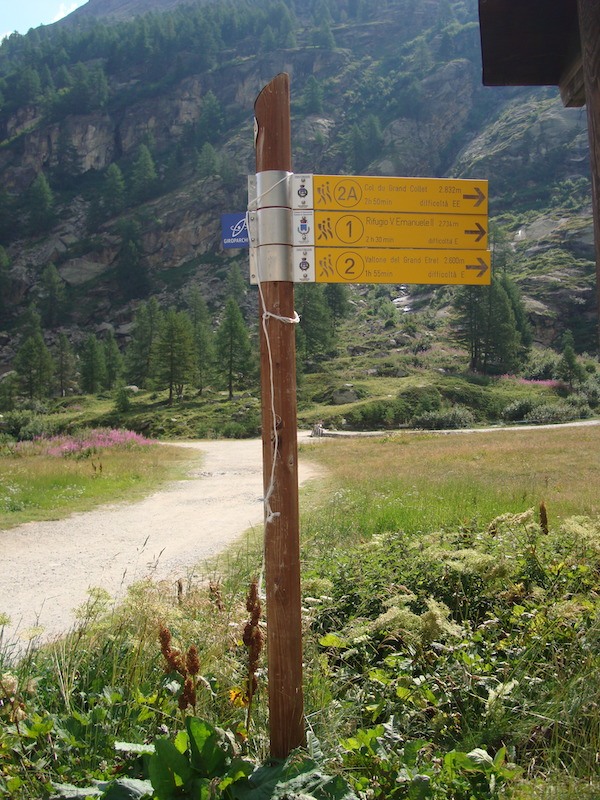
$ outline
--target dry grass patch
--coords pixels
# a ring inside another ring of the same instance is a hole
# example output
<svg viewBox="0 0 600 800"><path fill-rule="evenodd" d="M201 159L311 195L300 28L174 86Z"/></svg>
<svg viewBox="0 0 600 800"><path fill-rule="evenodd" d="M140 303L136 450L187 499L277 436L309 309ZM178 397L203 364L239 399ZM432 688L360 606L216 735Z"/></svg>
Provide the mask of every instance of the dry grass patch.
<svg viewBox="0 0 600 800"><path fill-rule="evenodd" d="M375 439L358 438L325 440L304 452L327 468L335 487L355 487L366 482L371 491L396 491L400 496L415 490L437 497L451 495L495 498L511 506L530 507L544 500L555 516L563 517L572 514L594 515L600 513L599 481L600 473L600 426L584 427L561 427L523 431L510 430L481 433L438 434L402 433Z"/></svg>

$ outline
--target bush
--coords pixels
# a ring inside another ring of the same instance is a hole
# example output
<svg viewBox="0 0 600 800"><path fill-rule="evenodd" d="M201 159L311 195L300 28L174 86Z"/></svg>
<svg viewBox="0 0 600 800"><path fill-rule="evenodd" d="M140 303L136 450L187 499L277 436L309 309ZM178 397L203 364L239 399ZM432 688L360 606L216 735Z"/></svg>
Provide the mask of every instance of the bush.
<svg viewBox="0 0 600 800"><path fill-rule="evenodd" d="M556 403L544 403L537 406L530 411L525 417L525 421L534 424L554 424L572 421L581 418L580 409L572 403L564 402L558 402Z"/></svg>
<svg viewBox="0 0 600 800"><path fill-rule="evenodd" d="M411 427L420 428L431 430L456 429L471 427L475 421L475 417L469 409L462 406L456 406L450 409L428 412L414 417L411 421Z"/></svg>
<svg viewBox="0 0 600 800"><path fill-rule="evenodd" d="M442 396L439 390L434 386L421 386L408 389L399 393L398 398L404 405L407 412L405 417L402 421L407 422L413 417L428 412L436 411L440 409L442 405Z"/></svg>
<svg viewBox="0 0 600 800"><path fill-rule="evenodd" d="M346 414L346 425L351 428L364 430L384 428L389 428L399 424L400 419L404 416L402 407L395 400L377 400L358 406L351 408Z"/></svg>
<svg viewBox="0 0 600 800"><path fill-rule="evenodd" d="M493 392L493 386L481 385L462 379L448 379L439 382L438 387L443 397L453 405L469 407L479 421L488 420L492 421L500 418L505 400Z"/></svg>
<svg viewBox="0 0 600 800"><path fill-rule="evenodd" d="M502 412L502 419L506 422L524 421L529 413L530 414L539 403L536 399L531 397L532 398L522 398L514 401L507 405Z"/></svg>
<svg viewBox="0 0 600 800"><path fill-rule="evenodd" d="M20 429L19 436L20 441L28 441L40 438L47 438L53 436L58 432L59 428L57 421L41 415L35 415Z"/></svg>
<svg viewBox="0 0 600 800"><path fill-rule="evenodd" d="M522 371L523 377L530 380L550 380L556 377L557 368L560 357L557 353L548 350L542 351L532 351L527 362Z"/></svg>

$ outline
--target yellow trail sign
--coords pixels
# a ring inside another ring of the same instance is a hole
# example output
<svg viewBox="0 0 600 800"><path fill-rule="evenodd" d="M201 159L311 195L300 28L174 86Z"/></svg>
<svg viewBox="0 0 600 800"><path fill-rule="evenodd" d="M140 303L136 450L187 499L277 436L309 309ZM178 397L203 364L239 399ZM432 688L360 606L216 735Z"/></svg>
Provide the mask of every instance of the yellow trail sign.
<svg viewBox="0 0 600 800"><path fill-rule="evenodd" d="M302 212L295 211L294 216L294 244L300 246L304 244L327 247L384 247L440 249L487 249L487 217L480 215L451 215L408 213L372 213L328 211Z"/></svg>
<svg viewBox="0 0 600 800"><path fill-rule="evenodd" d="M294 252L294 282L341 283L367 284L371 283L485 285L490 283L491 252L484 250L454 250L450 251L421 249L417 250L389 248L327 248L323 247L307 248L295 247Z"/></svg>
<svg viewBox="0 0 600 800"><path fill-rule="evenodd" d="M488 181L482 180L404 177L312 175L293 175L292 203L293 209L376 211L454 214L488 214Z"/></svg>

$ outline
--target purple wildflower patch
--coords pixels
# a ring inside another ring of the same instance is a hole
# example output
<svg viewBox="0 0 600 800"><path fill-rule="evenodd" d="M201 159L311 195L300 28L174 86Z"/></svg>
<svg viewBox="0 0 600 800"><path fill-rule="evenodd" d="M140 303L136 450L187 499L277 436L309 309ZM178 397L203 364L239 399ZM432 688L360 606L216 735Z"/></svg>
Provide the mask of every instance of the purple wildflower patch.
<svg viewBox="0 0 600 800"><path fill-rule="evenodd" d="M58 435L46 438L40 437L32 443L19 443L30 445L27 449L31 451L31 444L38 453L56 457L83 456L91 454L110 448L131 449L156 444L156 442L132 431L120 429L91 429L68 435Z"/></svg>

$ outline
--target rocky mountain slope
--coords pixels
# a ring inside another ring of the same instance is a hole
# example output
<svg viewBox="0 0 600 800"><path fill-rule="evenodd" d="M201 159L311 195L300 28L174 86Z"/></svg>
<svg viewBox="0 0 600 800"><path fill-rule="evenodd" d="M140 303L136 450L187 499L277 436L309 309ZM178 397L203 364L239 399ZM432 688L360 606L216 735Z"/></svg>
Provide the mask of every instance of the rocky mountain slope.
<svg viewBox="0 0 600 800"><path fill-rule="evenodd" d="M6 370L15 351L19 320L27 306L43 294L42 274L53 263L69 294L68 312L62 322L76 343L88 331L110 326L124 345L137 304L151 292L164 304L178 303L191 281L199 282L213 312L220 308L231 263L246 271L247 253L220 247L220 215L246 206L246 175L254 171L252 108L257 92L279 71L289 72L292 86L294 170L300 172L472 177L490 179L490 208L498 239L510 254L510 270L521 286L539 343L552 346L565 328L573 328L579 350L594 347L594 264L585 113L563 108L554 89L491 89L482 87L476 0L391 0L374 5L354 0L198 4L178 7L168 0L142 6L157 12L144 18L134 0L90 0L61 26L9 38L0 48L0 240L9 262L0 327L0 369ZM130 222L137 226L138 261L148 278L144 292L130 294L117 282ZM52 220L45 226L35 227L31 192L42 174L52 192ZM106 177L110 165L118 165L126 185L122 208L108 212ZM155 173L147 192L134 190L141 147L150 151ZM426 287L404 289L413 307L433 294Z"/></svg>

